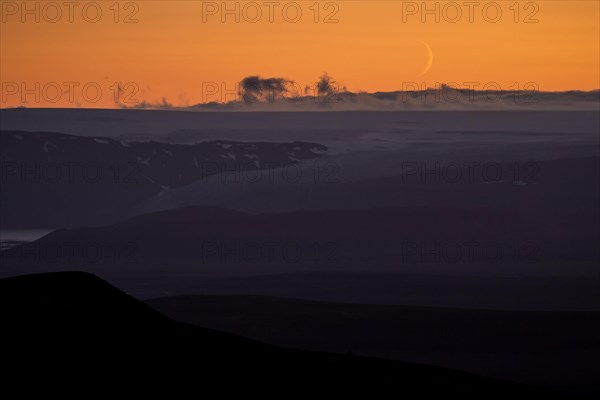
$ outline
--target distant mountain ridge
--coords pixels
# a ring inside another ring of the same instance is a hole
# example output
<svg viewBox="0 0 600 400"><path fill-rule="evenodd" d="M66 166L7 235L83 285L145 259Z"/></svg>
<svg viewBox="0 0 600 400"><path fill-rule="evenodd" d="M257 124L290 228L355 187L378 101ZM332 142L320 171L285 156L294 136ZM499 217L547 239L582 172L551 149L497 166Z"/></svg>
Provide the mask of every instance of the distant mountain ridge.
<svg viewBox="0 0 600 400"><path fill-rule="evenodd" d="M223 174L228 180L239 179L243 173L250 175L262 169L293 165L303 161L316 159L328 149L319 143L296 142L285 143L265 142L245 142L221 140L208 141L190 145L154 142L125 142L103 137L87 137L48 132L0 131L0 180L3 188L0 199L2 206L0 210L3 227L49 227L96 224L117 220L124 217L135 205L170 188L179 188L216 174ZM45 213L38 212L40 200L44 202Z"/></svg>

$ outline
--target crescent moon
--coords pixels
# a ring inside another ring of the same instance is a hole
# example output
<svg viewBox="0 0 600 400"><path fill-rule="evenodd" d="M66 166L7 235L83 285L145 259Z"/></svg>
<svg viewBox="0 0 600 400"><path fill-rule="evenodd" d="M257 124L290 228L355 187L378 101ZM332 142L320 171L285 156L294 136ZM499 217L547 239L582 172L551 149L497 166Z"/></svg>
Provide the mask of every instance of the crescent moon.
<svg viewBox="0 0 600 400"><path fill-rule="evenodd" d="M422 72L421 72L419 76L423 76L424 75L428 72L432 65L433 61L433 55L431 47L425 42L423 41L420 42L426 47L428 54L428 58L427 63Z"/></svg>

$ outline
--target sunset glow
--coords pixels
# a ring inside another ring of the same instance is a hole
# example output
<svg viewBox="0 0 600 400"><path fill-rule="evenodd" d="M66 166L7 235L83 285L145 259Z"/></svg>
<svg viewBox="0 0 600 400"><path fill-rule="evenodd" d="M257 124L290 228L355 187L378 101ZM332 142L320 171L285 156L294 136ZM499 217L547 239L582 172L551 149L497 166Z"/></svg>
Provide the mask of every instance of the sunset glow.
<svg viewBox="0 0 600 400"><path fill-rule="evenodd" d="M2 1L1 52L2 97L0 106L116 108L115 97L130 95L137 101L166 102L176 105L190 105L206 101L232 101L223 93L207 98L203 91L203 83L215 82L233 91L237 82L249 75L292 79L303 86L313 84L325 71L352 91L399 91L413 81L430 88L441 82L454 82L461 86L494 82L507 91L533 83L543 91L592 90L599 88L599 5L598 1L490 2L428 2L379 1L297 2L292 7L290 2L253 2L203 2L199 1L79 2L71 9L59 2L48 8L44 2L20 2ZM90 82L103 89L98 99L91 87L86 96L81 89ZM426 43L431 47L433 62L426 74L420 75L430 61ZM62 95L56 93L56 87L63 87ZM99 8L101 16L95 20Z"/></svg>

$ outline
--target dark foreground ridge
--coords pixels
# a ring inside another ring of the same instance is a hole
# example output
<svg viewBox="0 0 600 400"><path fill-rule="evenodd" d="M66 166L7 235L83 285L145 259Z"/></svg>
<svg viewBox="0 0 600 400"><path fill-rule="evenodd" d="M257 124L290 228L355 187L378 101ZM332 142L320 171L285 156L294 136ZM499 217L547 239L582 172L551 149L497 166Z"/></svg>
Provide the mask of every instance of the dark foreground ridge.
<svg viewBox="0 0 600 400"><path fill-rule="evenodd" d="M504 399L518 395L522 398L539 399L573 398L543 389L478 376L443 368L359 356L295 350L268 345L235 335L175 322L91 274L76 272L60 272L16 277L0 280L0 298L4 343L3 364L10 367L6 382L14 382L12 375L46 391L57 388L64 392L85 383L87 390L116 390L122 394L124 390L135 390L136 394L168 390L171 395L183 391L200 395L214 392L223 395L269 395L284 398L302 396L364 394L370 398L399 397L414 399L458 397L484 399ZM50 381L51 387L41 384Z"/></svg>
<svg viewBox="0 0 600 400"><path fill-rule="evenodd" d="M528 384L555 387L579 393L600 395L600 385L593 385L598 381L600 352L600 311L520 311L376 304L357 304L251 295L190 295L152 299L145 302L158 311L178 321L237 334L279 346L337 353L350 353L435 365Z"/></svg>

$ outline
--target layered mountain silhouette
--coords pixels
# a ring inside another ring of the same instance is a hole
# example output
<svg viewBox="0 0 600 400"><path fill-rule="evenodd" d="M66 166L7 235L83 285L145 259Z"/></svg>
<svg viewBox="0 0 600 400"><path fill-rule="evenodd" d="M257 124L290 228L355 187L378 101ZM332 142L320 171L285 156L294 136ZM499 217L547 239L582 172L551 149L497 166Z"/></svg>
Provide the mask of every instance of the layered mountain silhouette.
<svg viewBox="0 0 600 400"><path fill-rule="evenodd" d="M69 229L58 230L36 241L0 253L5 265L4 271L26 271L35 265L39 272L68 268L85 270L114 275L141 274L146 278L158 273L216 276L249 275L320 270L418 272L428 271L450 273L469 272L476 275L516 272L523 274L538 272L572 275L595 271L598 259L598 228L592 224L582 226L568 216L557 216L552 220L513 211L489 208L440 208L416 207L371 209L303 211L252 215L224 209L197 207L187 207L143 215L104 227Z"/></svg>
<svg viewBox="0 0 600 400"><path fill-rule="evenodd" d="M109 395L154 396L161 391L169 397L184 391L195 396L323 397L327 396L504 399L516 396L545 399L562 397L550 386L575 385L566 389L584 392L597 370L600 242L597 134L598 112L557 112L247 113L189 113L125 110L3 110L0 137L0 277L11 277L0 282L4 377L6 383L23 381L18 389L67 390L88 383L78 397L106 389ZM52 232L38 240L5 233L4 229L31 228ZM543 389L475 375L469 373L547 386ZM399 98L394 93L374 96L377 101L392 103ZM365 357L390 357L396 361Z"/></svg>
<svg viewBox="0 0 600 400"><path fill-rule="evenodd" d="M102 393L117 390L122 394L158 394L167 391L172 395L186 392L242 396L256 395L284 397L302 395L330 395L409 396L413 398L433 398L449 396L500 399L518 395L537 399L568 398L558 392L481 377L457 371L423 365L351 355L295 350L268 345L238 336L173 321L93 275L77 272L67 272L8 278L0 281L0 317L3 323L2 335L5 345L2 358L3 364L10 367L4 375L6 382L15 383L10 378L21 379L51 394L56 390L64 393L75 392L77 387L95 388Z"/></svg>

